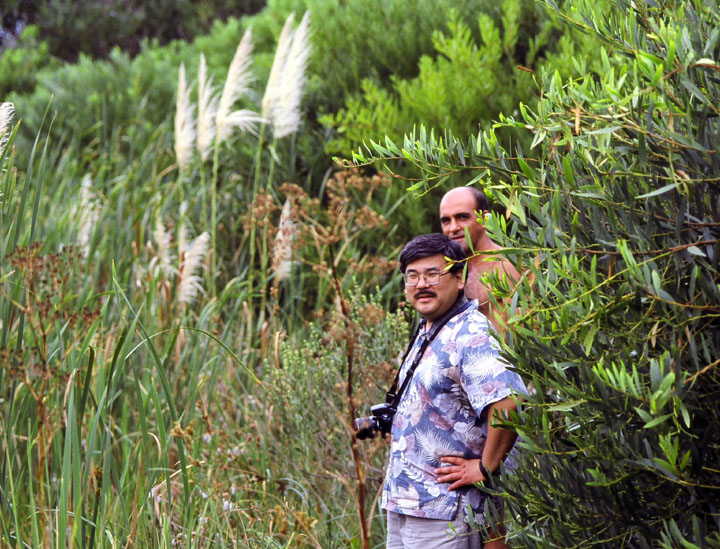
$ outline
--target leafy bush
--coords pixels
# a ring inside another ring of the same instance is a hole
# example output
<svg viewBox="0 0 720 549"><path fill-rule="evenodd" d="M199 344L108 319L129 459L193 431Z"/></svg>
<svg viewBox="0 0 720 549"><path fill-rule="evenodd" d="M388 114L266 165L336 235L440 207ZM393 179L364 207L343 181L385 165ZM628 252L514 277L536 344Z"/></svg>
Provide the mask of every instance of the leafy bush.
<svg viewBox="0 0 720 549"><path fill-rule="evenodd" d="M448 135L441 140L425 134L407 136L402 148L390 142L372 153L379 158L407 157L422 173L418 189L432 186L458 169L485 187L506 210L489 221L489 229L526 274L514 295L498 278L494 282L498 297L512 296L506 356L534 386L513 426L520 433L523 458L515 473L501 480L513 524L513 546L584 547L720 547L717 488L720 484L720 417L715 402L720 390L720 280L719 209L720 147L719 10L715 2L641 3L613 0L611 12L598 13L593 3L580 0L563 16L571 26L593 35L605 45L597 51L602 70L575 80L563 79L557 71L546 71L541 81L541 99L536 108L520 106L521 120L502 116L500 125L530 132L537 160L527 159L522 150L504 151L492 130L465 142Z"/></svg>
<svg viewBox="0 0 720 549"><path fill-rule="evenodd" d="M14 31L28 25L37 25L53 56L70 61L77 60L81 53L96 58L106 58L115 46L133 55L139 52L141 43L144 39L155 39L162 43L178 39L188 40L209 31L214 21L255 13L264 6L263 0L205 0L197 2L186 0L154 0L150 2L134 0L71 0L25 1L9 0L0 7L0 22L6 34L11 38ZM9 44L11 39L6 39L4 45Z"/></svg>
<svg viewBox="0 0 720 549"><path fill-rule="evenodd" d="M132 56L133 50L126 47L123 54L110 52L108 62L79 58L80 69L65 67L57 71L44 71L36 76L39 86L32 96L16 95L10 98L27 117L37 110L43 113L52 92L56 94L54 106L62 118L55 122L67 131L83 133L97 123L98 110L93 108L83 117L85 95L106 94L111 88L124 105L149 103L141 118L156 126L170 116L169 110L155 107L172 105L176 70L183 61L191 72L196 68L200 52L205 53L210 71L220 75L226 68L245 27L252 26L258 78L262 84L266 80L272 60L277 38L287 15L292 11L298 14L310 8L313 25L313 51L309 71L310 77L304 102L311 130L301 146L313 157L323 148L318 144L326 138L326 132L314 123L318 112L332 112L344 104L346 94L358 92L363 77L386 83L391 74L409 78L417 73L417 61L421 55L432 51L431 33L444 24L448 8L454 5L460 17L469 17L477 7L477 0L441 3L417 0L412 5L394 0L384 3L381 10L359 0L348 2L325 0L319 3L302 0L277 0L257 15L239 20L231 18L225 23L216 20L208 36L199 36L192 45L177 42L162 47L159 42L145 42L136 58ZM102 119L104 124L119 123L124 129L136 120L136 109L129 109L120 120ZM37 120L26 118L24 126L25 144L29 144L38 131ZM117 77L98 83L88 72L96 71L101 73L117 72ZM77 115L69 114L67 128L62 119L73 110ZM143 9L150 9L154 4L145 3ZM56 0L57 8L66 1ZM109 10L111 6L102 4L102 9ZM106 128L106 134L112 133L113 128ZM69 100L74 97L76 105Z"/></svg>
<svg viewBox="0 0 720 549"><path fill-rule="evenodd" d="M573 58L583 58L597 46L596 42L587 39L579 32L562 33L555 14L544 14L533 2L520 0L498 4L483 4L478 6L479 15L466 16L450 9L445 33L438 28L432 34L433 52L426 53L419 59L417 75L393 74L390 87L366 78L359 93L348 92L345 107L322 117L320 121L336 130L336 138L326 145L329 151L349 156L353 149L369 139L378 140L385 135L396 141L418 124L437 131L450 130L458 137L464 138L492 125L500 113L514 113L519 102L534 104L532 72L541 73L544 67L553 67L564 76L577 75L599 67L591 55L581 68L573 64ZM518 134L505 129L504 143Z"/></svg>
<svg viewBox="0 0 720 549"><path fill-rule="evenodd" d="M343 105L346 97L358 91L364 78L380 83L387 83L392 75L410 77L417 74L417 61L421 56L432 52L431 34L445 24L449 8L456 9L461 18L471 18L481 4L478 0L447 1L413 0L409 1L389 0L380 4L369 3L361 0L323 0L319 1L299 0L270 0L263 11L248 19L248 24L252 24L259 51L272 51L266 45L274 42L288 13L310 11L313 24L313 39L314 49L309 72L314 76L308 86L307 105L313 119L318 112L333 112ZM269 69L269 59L265 63Z"/></svg>
<svg viewBox="0 0 720 549"><path fill-rule="evenodd" d="M48 41L39 39L39 28L35 26L27 26L20 36L17 45L13 48L4 50L0 56L0 98L7 98L11 92L20 93L27 93L32 91L35 86L38 72L47 67L51 68L56 67L58 63L49 53Z"/></svg>
<svg viewBox="0 0 720 549"><path fill-rule="evenodd" d="M212 35L198 39L197 47L179 41L163 47L156 42L146 42L140 55L134 58L117 48L113 50L107 60L97 60L81 55L77 63L42 70L36 75L37 85L31 94L11 93L7 99L14 102L18 112L23 114L23 124L19 138L19 152L28 151L40 127L40 122L48 105L56 115L51 136L54 141L63 140L80 149L86 147L102 154L114 140L110 136L127 134L124 151L132 159L131 151L143 150L150 145L158 127L166 127L172 115L175 102L177 69L184 60L194 72L197 67L200 51L205 51L209 69L217 75L224 75L242 34L239 21L234 19L226 24L216 24Z"/></svg>

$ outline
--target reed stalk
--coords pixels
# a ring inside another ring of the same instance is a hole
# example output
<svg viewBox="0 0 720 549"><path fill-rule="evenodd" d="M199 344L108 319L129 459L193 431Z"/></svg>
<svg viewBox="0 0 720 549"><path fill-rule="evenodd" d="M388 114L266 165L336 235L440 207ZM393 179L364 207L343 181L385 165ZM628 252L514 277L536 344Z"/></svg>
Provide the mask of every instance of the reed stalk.
<svg viewBox="0 0 720 549"><path fill-rule="evenodd" d="M328 248L332 277L340 304L345 326L346 358L347 369L346 386L346 399L348 410L349 425L352 425L357 416L353 391L353 376L356 338L355 325L350 315L350 310L345 301L337 271L335 257L331 244ZM356 492L357 512L361 530L361 541L363 549L369 549L369 530L365 506L365 497L366 485L365 476L358 446L358 439L351 430L351 451L357 477Z"/></svg>

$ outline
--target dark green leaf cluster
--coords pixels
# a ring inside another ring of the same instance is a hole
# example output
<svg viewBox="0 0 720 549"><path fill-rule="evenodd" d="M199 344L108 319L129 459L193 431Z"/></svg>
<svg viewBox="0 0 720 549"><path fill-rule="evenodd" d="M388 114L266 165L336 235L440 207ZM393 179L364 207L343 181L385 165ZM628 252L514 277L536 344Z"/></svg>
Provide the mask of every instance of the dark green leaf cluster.
<svg viewBox="0 0 720 549"><path fill-rule="evenodd" d="M287 14L293 11L297 14L310 9L313 25L313 52L309 73L313 76L308 85L306 103L313 119L317 113L335 112L343 106L347 97L360 91L362 81L367 78L386 87L391 77L410 78L418 74L418 61L422 55L433 53L433 32L444 27L449 9L454 9L462 19L472 20L482 3L477 0L389 0L379 3L356 0L276 0L268 2L267 8L248 21L253 27L258 49L271 52ZM266 62L269 69L271 58Z"/></svg>
<svg viewBox="0 0 720 549"><path fill-rule="evenodd" d="M31 92L36 84L37 73L47 67L55 67L59 63L50 55L48 41L39 39L39 27L31 25L25 28L19 37L17 45L11 49L6 49L0 56L0 100L7 98L10 92L23 93Z"/></svg>
<svg viewBox="0 0 720 549"><path fill-rule="evenodd" d="M516 111L518 102L535 103L533 72L541 72L544 66L558 67L563 76L582 74L589 68L599 68L590 53L597 47L597 41L576 31L563 30L554 14L544 12L534 1L514 0L500 4L479 3L475 12L468 15L449 8L444 24L432 33L432 51L421 55L416 72L408 76L402 73L394 74L388 84L365 78L360 93L349 94L344 108L333 114L322 117L321 121L336 130L336 138L326 146L329 150L348 155L353 148L366 141L384 135L396 140L418 123L437 130L450 130L457 136L465 137L476 134L479 128L488 128L501 112L508 114Z"/></svg>
<svg viewBox="0 0 720 549"><path fill-rule="evenodd" d="M18 79L27 72L9 72L10 79L2 82L12 93L0 99L14 102L23 123L18 141L20 151L29 151L46 108L52 97L52 110L57 113L52 132L53 140L74 138L77 147L89 147L95 150L110 146L107 137L116 133L127 134L134 148L144 150L154 138L154 131L172 118L178 68L183 62L189 74L196 74L200 53L204 54L215 82L222 82L244 29L253 27L253 71L257 78L252 103L258 103L273 60L277 40L286 17L292 11L299 15L309 8L312 22L312 55L307 73L309 78L303 102L307 130L296 145L303 168L312 169L318 180L330 165L323 144L328 138L329 131L316 122L320 113L333 112L344 104L346 96L358 92L364 78L387 85L391 74L410 79L417 74L419 57L433 51L432 33L445 25L448 10L452 5L462 19L471 19L478 6L477 0L432 2L425 0L383 2L381 8L361 0L309 2L305 0L275 0L254 16L215 22L209 34L197 37L192 43L177 41L164 45L156 39L142 41L137 56L132 49L112 50L103 61L79 54L77 64L46 67L32 73L32 81L23 86ZM13 50L7 50L2 57L13 56ZM143 3L143 9L149 10L152 3Z"/></svg>
<svg viewBox="0 0 720 549"><path fill-rule="evenodd" d="M157 0L149 1L127 0L46 0L42 1L22 0L9 0L0 5L0 46L12 47L13 33L27 25L37 25L53 56L61 59L75 61L81 53L97 58L106 58L115 46L132 55L139 53L142 40L154 39L164 43L177 39L188 40L209 31L214 21L255 13L265 5L264 0Z"/></svg>
<svg viewBox="0 0 720 549"><path fill-rule="evenodd" d="M598 14L591 3L577 1L566 17L570 24L597 37L606 46L598 50L601 72L574 80L549 71L543 75L537 109L520 106L521 120L503 116L499 125L530 133L536 158L503 148L492 130L464 143L447 132L442 138L420 131L406 137L401 147L390 141L374 145L374 158L403 158L421 171L415 190L423 191L462 171L494 196L506 213L489 221L489 230L525 274L513 297L505 356L532 385L516 426L524 455L515 473L503 479L509 512L516 524L514 546L581 547L720 547L720 417L716 403L720 393L720 143L720 11L714 2L661 3L617 1L610 13Z"/></svg>

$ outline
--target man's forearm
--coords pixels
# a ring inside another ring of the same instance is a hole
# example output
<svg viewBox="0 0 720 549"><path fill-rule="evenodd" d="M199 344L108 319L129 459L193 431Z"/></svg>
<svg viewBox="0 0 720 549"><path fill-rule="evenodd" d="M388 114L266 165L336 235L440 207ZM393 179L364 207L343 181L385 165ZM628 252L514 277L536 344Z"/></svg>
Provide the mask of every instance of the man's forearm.
<svg viewBox="0 0 720 549"><path fill-rule="evenodd" d="M514 444L517 437L516 433L500 427L493 427L493 423L506 419L511 410L517 410L517 406L514 400L510 398L506 398L490 405L488 409L488 434L482 458L482 463L487 471L492 473L498 470L501 463Z"/></svg>

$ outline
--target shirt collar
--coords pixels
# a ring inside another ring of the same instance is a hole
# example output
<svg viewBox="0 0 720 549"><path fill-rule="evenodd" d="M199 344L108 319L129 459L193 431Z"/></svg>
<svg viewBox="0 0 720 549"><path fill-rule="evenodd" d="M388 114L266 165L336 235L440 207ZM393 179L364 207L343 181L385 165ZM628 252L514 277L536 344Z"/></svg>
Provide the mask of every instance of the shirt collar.
<svg viewBox="0 0 720 549"><path fill-rule="evenodd" d="M440 317L433 322L430 330L425 330L426 320L422 318L420 325L420 331L417 336L420 338L434 337L439 327L443 326L445 319L453 316L468 303L468 299L462 292L451 307Z"/></svg>

